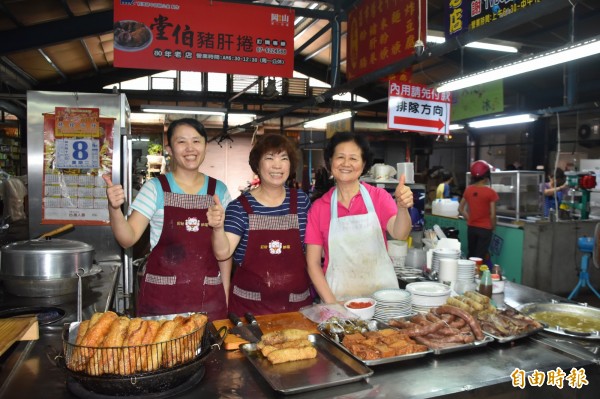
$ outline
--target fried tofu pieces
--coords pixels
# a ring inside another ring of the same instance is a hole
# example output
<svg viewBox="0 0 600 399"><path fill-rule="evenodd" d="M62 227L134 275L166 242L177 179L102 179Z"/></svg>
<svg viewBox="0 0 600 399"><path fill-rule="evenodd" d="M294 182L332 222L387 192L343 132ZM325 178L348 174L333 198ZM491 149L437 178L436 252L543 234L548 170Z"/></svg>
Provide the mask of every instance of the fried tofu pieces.
<svg viewBox="0 0 600 399"><path fill-rule="evenodd" d="M409 337L394 329L382 329L382 330L363 333L347 334L342 341L342 344L352 353L356 356L364 360L374 360L384 358L411 354L421 352L428 350L426 346L418 344Z"/></svg>

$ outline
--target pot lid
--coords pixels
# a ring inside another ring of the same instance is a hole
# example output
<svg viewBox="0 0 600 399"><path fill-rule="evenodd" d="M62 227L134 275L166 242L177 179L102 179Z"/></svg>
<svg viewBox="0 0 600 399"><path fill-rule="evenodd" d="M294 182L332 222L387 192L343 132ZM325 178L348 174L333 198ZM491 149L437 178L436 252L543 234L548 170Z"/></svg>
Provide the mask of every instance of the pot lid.
<svg viewBox="0 0 600 399"><path fill-rule="evenodd" d="M86 243L72 240L60 239L33 239L35 240L20 241L8 244L1 248L3 253L18 253L22 252L27 253L34 252L55 253L77 253L94 251L94 247Z"/></svg>

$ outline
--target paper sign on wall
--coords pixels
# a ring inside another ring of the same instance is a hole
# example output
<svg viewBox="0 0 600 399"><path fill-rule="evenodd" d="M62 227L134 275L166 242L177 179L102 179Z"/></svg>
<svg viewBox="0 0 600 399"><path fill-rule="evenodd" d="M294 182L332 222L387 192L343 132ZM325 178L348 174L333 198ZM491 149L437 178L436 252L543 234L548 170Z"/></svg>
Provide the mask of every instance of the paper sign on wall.
<svg viewBox="0 0 600 399"><path fill-rule="evenodd" d="M388 128L393 129L434 134L448 134L449 132L451 101L451 95L449 92L439 93L433 89L425 86L412 83L404 83L390 82L389 87L388 112Z"/></svg>

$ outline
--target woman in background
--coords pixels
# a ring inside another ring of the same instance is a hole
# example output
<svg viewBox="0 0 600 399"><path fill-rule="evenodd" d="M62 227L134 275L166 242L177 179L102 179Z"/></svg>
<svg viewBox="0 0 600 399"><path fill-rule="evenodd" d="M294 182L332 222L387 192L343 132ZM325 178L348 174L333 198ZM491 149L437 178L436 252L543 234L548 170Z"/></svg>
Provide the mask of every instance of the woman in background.
<svg viewBox="0 0 600 399"><path fill-rule="evenodd" d="M471 183L465 190L459 205L459 214L463 216L467 222L468 229L467 233L468 239L468 257L478 257L485 260L488 259L488 252L496 222L496 203L499 197L495 190L489 187L491 175L491 165L481 159L472 163L470 168L471 176Z"/></svg>
<svg viewBox="0 0 600 399"><path fill-rule="evenodd" d="M120 208L124 202L125 194L122 185L114 185L108 175L103 176L106 182L111 226L116 239L122 247L129 248L140 239L149 223L151 250L145 271L141 279L136 312L138 316L171 314L198 311L206 312L211 320L227 318L227 295L231 272L231 261L217 262L212 250L211 239L211 230L207 225L207 210L214 202L213 198L218 198L220 203L228 204L231 199L224 183L198 171L206 156L207 134L202 124L194 119L183 118L170 123L167 132L168 144L165 149L172 159L173 171L149 180L143 185L131 206L133 210L126 220Z"/></svg>
<svg viewBox="0 0 600 399"><path fill-rule="evenodd" d="M441 176L442 182L438 186L436 190L436 199L450 198L450 185L453 180L452 174L450 172L443 170Z"/></svg>
<svg viewBox="0 0 600 399"><path fill-rule="evenodd" d="M393 198L387 191L359 181L360 176L366 173L372 165L372 156L369 144L364 135L344 132L338 132L331 138L324 152L325 163L335 179L335 185L313 204L309 212L306 237L308 270L315 289L324 303L333 303L347 298L369 296L379 289L399 287L394 268L386 249L386 232L396 239L405 240L411 231L412 224L408 210L413 204L413 194L409 187L405 186L405 175L401 176ZM321 260L323 251L325 256L325 262L322 267Z"/></svg>
<svg viewBox="0 0 600 399"><path fill-rule="evenodd" d="M232 255L239 266L233 275L229 300L229 310L237 314L248 312L260 315L296 311L312 302L304 252L304 239L307 214L310 204L308 196L300 190L286 187L286 182L298 164L298 154L295 145L283 135L269 134L260 139L250 152L249 161L252 171L259 176L260 182L257 188L245 192L228 205L226 212L215 198L216 204L208 212L209 225L213 228L212 236L214 252L218 259L229 259Z"/></svg>
<svg viewBox="0 0 600 399"><path fill-rule="evenodd" d="M568 186L566 182L566 177L564 171L560 168L556 168L553 174L551 171L548 175L548 182L542 183L542 192L544 200L544 217L549 217L551 210L560 209L561 204L565 194L568 189Z"/></svg>

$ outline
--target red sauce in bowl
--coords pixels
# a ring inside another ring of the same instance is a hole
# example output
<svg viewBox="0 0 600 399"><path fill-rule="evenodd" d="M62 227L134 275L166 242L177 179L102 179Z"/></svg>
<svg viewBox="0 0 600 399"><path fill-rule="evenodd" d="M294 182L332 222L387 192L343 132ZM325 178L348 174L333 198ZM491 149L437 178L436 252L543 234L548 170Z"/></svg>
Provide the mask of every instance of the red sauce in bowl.
<svg viewBox="0 0 600 399"><path fill-rule="evenodd" d="M372 306L372 303L368 302L349 302L347 306L352 309L362 309L367 308Z"/></svg>

